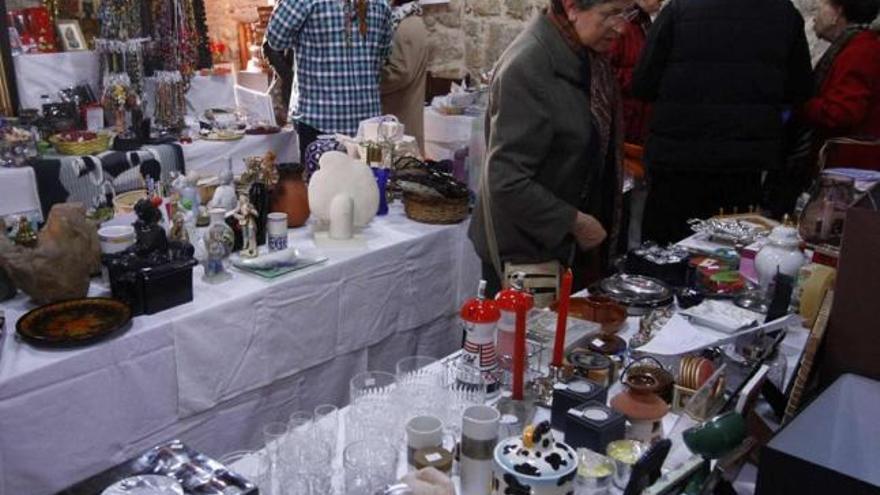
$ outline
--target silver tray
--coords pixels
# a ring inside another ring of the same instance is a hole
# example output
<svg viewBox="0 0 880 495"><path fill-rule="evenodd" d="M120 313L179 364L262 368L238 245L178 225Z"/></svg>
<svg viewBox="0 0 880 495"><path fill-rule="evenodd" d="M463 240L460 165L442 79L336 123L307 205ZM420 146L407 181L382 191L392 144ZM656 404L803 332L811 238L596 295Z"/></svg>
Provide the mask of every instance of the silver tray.
<svg viewBox="0 0 880 495"><path fill-rule="evenodd" d="M652 309L672 304L674 297L672 289L665 283L657 279L640 275L622 274L617 274L600 281L590 289L591 293L596 293L605 295L627 307L627 313L631 316L639 316Z"/></svg>

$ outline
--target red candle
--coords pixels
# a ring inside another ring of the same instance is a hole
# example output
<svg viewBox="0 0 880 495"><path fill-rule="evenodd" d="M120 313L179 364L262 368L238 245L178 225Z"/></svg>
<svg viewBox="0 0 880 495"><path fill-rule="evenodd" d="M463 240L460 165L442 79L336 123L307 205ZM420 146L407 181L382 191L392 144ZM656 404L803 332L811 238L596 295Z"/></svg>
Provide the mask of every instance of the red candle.
<svg viewBox="0 0 880 495"><path fill-rule="evenodd" d="M565 344L565 338L567 323L567 319L572 283L572 273L570 269L566 269L565 273L563 274L560 293L560 298L557 310L558 315L555 336L552 365L557 366L562 366L563 353Z"/></svg>
<svg viewBox="0 0 880 495"><path fill-rule="evenodd" d="M526 318L527 308L525 304L520 303L516 307L515 337L514 350L513 384L512 397L513 400L523 400L524 396L524 377L526 357Z"/></svg>

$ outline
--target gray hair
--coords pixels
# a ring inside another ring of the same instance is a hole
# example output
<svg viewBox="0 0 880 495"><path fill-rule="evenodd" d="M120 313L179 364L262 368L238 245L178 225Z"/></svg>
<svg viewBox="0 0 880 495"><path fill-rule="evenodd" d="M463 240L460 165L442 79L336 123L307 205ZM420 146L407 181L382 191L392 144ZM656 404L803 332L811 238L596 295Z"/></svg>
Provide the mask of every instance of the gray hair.
<svg viewBox="0 0 880 495"><path fill-rule="evenodd" d="M614 0L573 0L577 10L581 11L589 9L597 5L610 2ZM550 0L551 9L558 14L564 14L563 0Z"/></svg>

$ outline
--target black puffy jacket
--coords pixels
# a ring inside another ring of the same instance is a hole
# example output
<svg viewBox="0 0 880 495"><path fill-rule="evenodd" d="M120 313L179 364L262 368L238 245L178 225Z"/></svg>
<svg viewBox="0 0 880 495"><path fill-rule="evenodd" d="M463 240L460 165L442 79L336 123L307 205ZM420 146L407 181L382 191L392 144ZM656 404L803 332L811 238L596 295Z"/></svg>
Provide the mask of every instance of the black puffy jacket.
<svg viewBox="0 0 880 495"><path fill-rule="evenodd" d="M803 18L789 0L672 0L660 13L649 34L645 49L635 71L633 89L636 96L655 103L645 157L649 167L700 170L752 170L773 168L780 162L782 151L783 112L788 106L802 103L810 96L812 85L810 57L805 35Z"/></svg>

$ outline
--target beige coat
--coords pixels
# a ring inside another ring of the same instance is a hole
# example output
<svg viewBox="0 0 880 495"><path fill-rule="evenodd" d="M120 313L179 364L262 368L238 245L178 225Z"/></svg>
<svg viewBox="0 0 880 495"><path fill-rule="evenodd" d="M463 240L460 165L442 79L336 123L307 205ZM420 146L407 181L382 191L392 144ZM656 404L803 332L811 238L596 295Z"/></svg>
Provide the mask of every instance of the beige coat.
<svg viewBox="0 0 880 495"><path fill-rule="evenodd" d="M394 36L390 55L382 71L381 92L382 113L395 115L404 124L406 133L415 137L421 150L424 151L424 105L428 51L427 30L421 16L411 15L402 20Z"/></svg>

